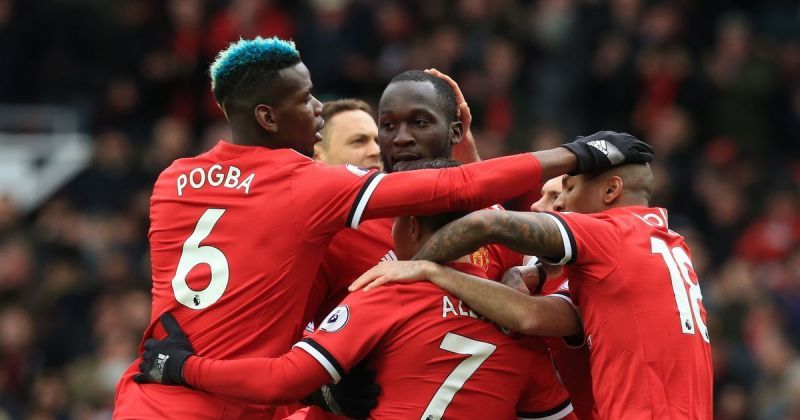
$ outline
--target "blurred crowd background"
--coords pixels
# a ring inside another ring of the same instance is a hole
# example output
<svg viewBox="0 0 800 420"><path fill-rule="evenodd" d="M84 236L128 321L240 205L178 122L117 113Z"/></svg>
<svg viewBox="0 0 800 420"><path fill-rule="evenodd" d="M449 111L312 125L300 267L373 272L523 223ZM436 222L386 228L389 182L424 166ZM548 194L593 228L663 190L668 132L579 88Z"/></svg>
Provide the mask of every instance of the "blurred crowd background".
<svg viewBox="0 0 800 420"><path fill-rule="evenodd" d="M777 0L607 0L416 0L412 1L344 0L271 1L253 0L0 0L0 104L59 104L78 110L82 129L91 135L93 154L90 166L34 210L24 209L0 190L0 419L109 419L116 380L134 357L141 334L149 319L148 202L152 181L173 159L202 152L228 133L225 123L210 94L207 67L215 54L237 38L274 35L294 39L311 72L320 100L358 96L375 104L388 79L404 69L436 67L459 81L472 109L479 150L484 158L525 150L543 149L600 129L631 131L656 148L657 205L669 208L672 227L689 239L708 311L715 367L715 411L717 419L800 419L800 57L800 2Z"/></svg>

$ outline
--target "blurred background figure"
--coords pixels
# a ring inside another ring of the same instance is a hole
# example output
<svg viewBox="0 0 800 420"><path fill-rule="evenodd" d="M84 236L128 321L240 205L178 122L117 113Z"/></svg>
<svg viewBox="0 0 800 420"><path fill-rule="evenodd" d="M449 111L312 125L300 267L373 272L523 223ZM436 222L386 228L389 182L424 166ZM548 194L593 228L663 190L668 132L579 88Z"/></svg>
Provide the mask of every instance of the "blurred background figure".
<svg viewBox="0 0 800 420"><path fill-rule="evenodd" d="M478 150L484 158L530 149L544 149L579 135L603 129L631 132L651 142L659 156L653 166L658 184L653 204L669 208L672 224L689 240L709 316L716 375L716 412L718 419L800 419L800 3L794 0L732 1L558 0L384 0L120 0L108 3L90 0L0 0L0 215L0 419L108 419L117 375L134 356L149 313L148 199L154 178L176 158L196 154L231 134L208 88L207 67L217 52L240 37L279 35L295 39L315 82L315 95L322 100L360 97L373 108L387 82L402 70L435 67L455 78L470 104ZM373 116L361 106L328 118L325 139L337 140L337 128L376 130ZM375 139L364 133L364 146L353 156L332 156L320 143L318 158L370 167L377 161Z"/></svg>
<svg viewBox="0 0 800 420"><path fill-rule="evenodd" d="M320 133L323 139L314 145L314 159L330 165L350 164L361 168L374 169L380 169L381 165L379 148L377 140L378 128L373 117L371 107L364 101L357 99L341 99L323 103L322 117L325 121L325 125Z"/></svg>

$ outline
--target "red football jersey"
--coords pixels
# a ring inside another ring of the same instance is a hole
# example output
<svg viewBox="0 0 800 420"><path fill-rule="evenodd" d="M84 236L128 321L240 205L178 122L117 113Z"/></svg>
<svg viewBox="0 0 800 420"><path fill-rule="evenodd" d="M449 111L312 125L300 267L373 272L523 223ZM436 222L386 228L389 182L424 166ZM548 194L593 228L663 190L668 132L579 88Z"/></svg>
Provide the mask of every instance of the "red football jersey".
<svg viewBox="0 0 800 420"><path fill-rule="evenodd" d="M559 262L565 264L571 292L580 307L590 357L594 396L600 418L612 419L659 418L712 419L712 376L711 355L704 307L697 277L693 270L688 247L680 235L668 229L667 213L664 209L631 206L613 209L592 215L572 213L548 213L559 225L565 245L565 257Z"/></svg>
<svg viewBox="0 0 800 420"><path fill-rule="evenodd" d="M350 229L342 230L335 235L330 243L321 263L317 278L313 285L309 295L306 319L312 321L315 325L319 325L335 306L346 297L348 293L347 287L362 274L382 261L389 260L397 260L394 250L394 246L391 233L394 218L386 218L365 221L356 230Z"/></svg>
<svg viewBox="0 0 800 420"><path fill-rule="evenodd" d="M509 248L495 244L492 244L481 247L470 255L470 262L483 268L488 279L500 281L507 270L516 266L522 265L524 256L520 253L514 251ZM492 209L502 211L506 210L501 205L497 204L490 207Z"/></svg>
<svg viewBox="0 0 800 420"><path fill-rule="evenodd" d="M585 342L568 344L564 338L552 337L542 337L548 348L559 376L567 390L575 413L580 420L587 420L597 418L592 391L592 381L589 358L589 352ZM564 299L574 305L566 276L563 274L546 280L541 291L541 295Z"/></svg>
<svg viewBox="0 0 800 420"><path fill-rule="evenodd" d="M370 415L375 418L510 418L514 418L516 402L525 383L529 358L520 342L510 338L495 325L480 318L459 300L431 283L421 282L407 285L391 285L368 292L361 291L350 294L329 316L315 333L296 345L307 351L324 366L335 380L365 357L377 373L377 382L383 387L378 405ZM457 269L482 277L483 270L470 264L452 264Z"/></svg>
<svg viewBox="0 0 800 420"><path fill-rule="evenodd" d="M277 356L287 351L300 335L309 289L331 237L346 226L357 227L361 220L408 214L433 214L461 208L480 208L520 193L539 181L540 167L533 155L518 155L438 171L424 170L386 175L349 166L332 167L320 164L292 150L237 145L221 141L211 150L196 157L176 160L157 179L151 200L150 244L153 282L151 323L142 340L166 335L157 321L163 312L172 312L181 324L198 353L217 359ZM188 388L178 389L153 384L139 385L132 381L141 360L134 361L117 386L115 418L173 418L180 415L198 418L264 417L264 407L221 399ZM519 186L509 182L516 178L534 180L528 185Z"/></svg>
<svg viewBox="0 0 800 420"><path fill-rule="evenodd" d="M535 419L554 420L561 419L573 412L573 406L571 402L571 397L565 387L560 381L543 338L534 336L524 336L519 338L523 343L531 360L531 364L527 376L526 385L517 403L515 416L519 419Z"/></svg>
<svg viewBox="0 0 800 420"><path fill-rule="evenodd" d="M347 287L358 277L382 261L397 261L391 234L393 218L366 220L355 230L349 229L338 232L333 238L321 263L318 277L311 289L306 319L311 319L317 326L327 315L348 293ZM507 269L521 264L523 255L500 245L487 245L470 255L470 261L484 269L487 278L498 281Z"/></svg>

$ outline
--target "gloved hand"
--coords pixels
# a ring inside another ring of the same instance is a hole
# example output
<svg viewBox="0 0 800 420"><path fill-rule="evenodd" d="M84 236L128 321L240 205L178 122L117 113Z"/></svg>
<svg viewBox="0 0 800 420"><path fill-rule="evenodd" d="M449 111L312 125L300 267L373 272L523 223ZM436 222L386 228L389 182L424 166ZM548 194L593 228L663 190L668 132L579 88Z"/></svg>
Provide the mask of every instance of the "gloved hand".
<svg viewBox="0 0 800 420"><path fill-rule="evenodd" d="M140 364L140 373L132 378L138 383L156 383L168 385L186 385L182 375L182 367L187 358L195 353L190 344L188 338L175 319L170 313L165 313L161 316L160 321L168 336L162 340L151 338L145 341L144 345L143 360Z"/></svg>
<svg viewBox="0 0 800 420"><path fill-rule="evenodd" d="M652 161L653 149L646 143L627 133L619 133L612 131L600 131L591 135L580 137L570 143L562 145L576 155L577 159L576 169L570 175L604 171L618 165L634 163L646 163Z"/></svg>
<svg viewBox="0 0 800 420"><path fill-rule="evenodd" d="M325 385L301 401L306 404L318 406L337 415L358 419L367 418L371 410L377 406L377 398L381 390L380 386L375 383L375 371L366 368L365 364L360 364L355 367L336 384Z"/></svg>

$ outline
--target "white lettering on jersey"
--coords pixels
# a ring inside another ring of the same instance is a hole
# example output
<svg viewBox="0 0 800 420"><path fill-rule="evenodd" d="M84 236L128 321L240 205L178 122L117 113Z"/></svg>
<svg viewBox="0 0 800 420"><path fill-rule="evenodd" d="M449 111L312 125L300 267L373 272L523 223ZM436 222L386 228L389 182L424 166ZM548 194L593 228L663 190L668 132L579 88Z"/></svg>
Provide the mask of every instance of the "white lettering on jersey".
<svg viewBox="0 0 800 420"><path fill-rule="evenodd" d="M462 301L459 300L458 308L459 312L460 315L465 316L469 316L473 318L478 318L477 314L469 308L467 306L465 311L465 306Z"/></svg>
<svg viewBox="0 0 800 420"><path fill-rule="evenodd" d="M457 305L454 304L446 294L442 298L443 305L442 306L442 318L446 318L449 312L456 316L468 316L477 319L481 319L478 314L473 311L468 307L460 300L456 299Z"/></svg>
<svg viewBox="0 0 800 420"><path fill-rule="evenodd" d="M448 295L442 295L442 318L448 318L448 314L456 317L460 317L464 316L489 322L490 323L498 327L503 334L507 335L511 335L511 330L501 326L491 321L470 309L468 306L458 299L454 299L457 303L456 305Z"/></svg>
<svg viewBox="0 0 800 420"><path fill-rule="evenodd" d="M443 305L442 310L442 318L446 318L448 313L452 313L454 315L458 316L458 312L457 314L455 307L451 301L450 300L448 296L444 295L442 298Z"/></svg>
<svg viewBox="0 0 800 420"><path fill-rule="evenodd" d="M185 173L180 174L176 180L178 196L183 196L184 190L188 186L194 189L202 188L206 183L213 187L221 187L232 189L243 189L245 194L249 194L250 189L255 176L255 173L250 173L243 181L239 181L242 174L241 170L235 166L229 166L226 171L221 164L215 164L207 168L195 168L190 171L188 175Z"/></svg>

